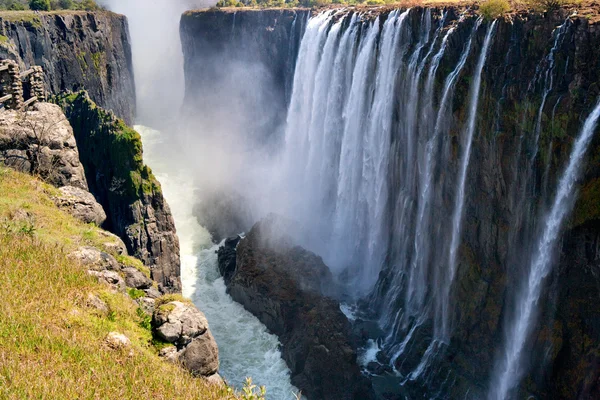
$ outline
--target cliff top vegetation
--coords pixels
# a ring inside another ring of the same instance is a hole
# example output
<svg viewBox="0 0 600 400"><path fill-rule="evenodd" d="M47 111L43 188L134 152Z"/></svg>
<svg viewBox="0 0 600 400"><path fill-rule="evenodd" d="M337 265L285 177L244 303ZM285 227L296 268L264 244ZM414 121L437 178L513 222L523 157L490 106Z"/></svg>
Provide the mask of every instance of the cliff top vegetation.
<svg viewBox="0 0 600 400"><path fill-rule="evenodd" d="M41 11L60 10L79 10L92 11L102 9L102 7L97 4L95 0L0 0L0 10L20 11L27 10L37 10Z"/></svg>
<svg viewBox="0 0 600 400"><path fill-rule="evenodd" d="M42 398L63 399L83 398L164 399L174 398L206 400L248 398L238 397L228 388L207 385L204 380L195 378L178 366L161 360L153 343L147 318L125 294L111 292L94 278L90 277L80 264L67 255L80 246L90 245L111 253L111 248L105 244L106 238L96 226L85 224L57 208L51 198L58 190L32 177L0 166L0 282L0 399ZM129 348L111 348L106 340L110 332L121 332L132 342ZM89 305L89 294L99 297L108 306L109 312L103 312Z"/></svg>
<svg viewBox="0 0 600 400"><path fill-rule="evenodd" d="M494 18L509 13L526 11L543 12L552 11L561 7L576 11L578 15L584 16L595 22L600 21L600 3L594 0L485 0L481 1L463 0L219 0L216 7L222 9L237 10L241 8L310 8L319 9L346 6L362 7L369 8L386 6L396 8L400 7L433 6L439 7L448 6L471 7L487 18Z"/></svg>

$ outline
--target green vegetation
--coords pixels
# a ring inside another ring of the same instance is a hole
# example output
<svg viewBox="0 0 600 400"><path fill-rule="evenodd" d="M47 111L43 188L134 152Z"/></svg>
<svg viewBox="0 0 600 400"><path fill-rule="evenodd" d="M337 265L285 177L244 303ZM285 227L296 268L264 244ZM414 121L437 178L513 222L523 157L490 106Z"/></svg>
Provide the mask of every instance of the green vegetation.
<svg viewBox="0 0 600 400"><path fill-rule="evenodd" d="M511 9L510 3L506 0L487 0L481 4L479 8L479 12L484 18L488 20L492 20L501 16L507 12Z"/></svg>
<svg viewBox="0 0 600 400"><path fill-rule="evenodd" d="M49 11L51 7L50 4L50 0L30 0L29 3L29 7L31 10L40 11Z"/></svg>
<svg viewBox="0 0 600 400"><path fill-rule="evenodd" d="M92 11L102 9L94 0L0 0L0 10L9 10L13 11L28 10L42 11L57 10L81 10Z"/></svg>
<svg viewBox="0 0 600 400"><path fill-rule="evenodd" d="M242 398L229 388L208 385L177 366L161 360L157 355L149 328L149 317L126 295L109 291L68 255L79 246L92 245L110 253L111 247L103 245L111 240L100 234L95 226L84 224L58 209L50 198L57 190L30 176L0 167L0 292L0 361L0 399L44 398L53 399L94 398L121 399L166 399L175 397L179 399L230 400ZM105 344L109 332L120 332L131 340L131 348L114 349ZM90 306L86 300L91 293L107 304L108 312Z"/></svg>
<svg viewBox="0 0 600 400"><path fill-rule="evenodd" d="M102 171L103 180L99 181L95 176L88 177L89 187L98 189L101 185L103 189L94 192L109 192L108 196L117 203L130 204L148 195L161 192L161 188L150 168L143 164L143 152L141 138L139 134L111 113L97 106L88 96L85 92L58 96L53 101L62 107L74 130L83 164L87 171Z"/></svg>

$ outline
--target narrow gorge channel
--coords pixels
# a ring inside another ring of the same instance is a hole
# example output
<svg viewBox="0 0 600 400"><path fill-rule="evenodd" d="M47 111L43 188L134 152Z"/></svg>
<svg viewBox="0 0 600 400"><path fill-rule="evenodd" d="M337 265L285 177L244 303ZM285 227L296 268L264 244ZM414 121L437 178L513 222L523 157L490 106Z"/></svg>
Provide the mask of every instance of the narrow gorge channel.
<svg viewBox="0 0 600 400"><path fill-rule="evenodd" d="M278 338L268 332L265 326L226 293L226 288L218 269L216 252L219 246L213 244L209 233L199 225L192 211L197 188L192 184L194 177L186 173L185 165L180 165L173 161L177 155L164 151L169 138L160 132L144 126L135 126L144 141L145 160L154 171L162 186L165 197L169 203L175 220L181 247L181 277L184 296L193 300L197 307L203 311L210 322L211 329L219 347L220 357L220 373L230 384L239 389L243 387L246 377L251 377L256 384L268 386L269 399L293 399L298 390L291 385L289 369L281 357Z"/></svg>

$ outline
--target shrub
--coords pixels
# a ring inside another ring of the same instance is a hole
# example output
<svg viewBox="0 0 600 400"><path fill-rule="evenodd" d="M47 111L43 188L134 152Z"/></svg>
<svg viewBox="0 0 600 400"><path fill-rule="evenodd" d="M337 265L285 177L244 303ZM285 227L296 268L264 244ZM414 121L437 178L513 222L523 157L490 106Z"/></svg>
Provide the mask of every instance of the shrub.
<svg viewBox="0 0 600 400"><path fill-rule="evenodd" d="M30 0L29 2L29 6L31 10L44 11L49 11L50 9L50 0Z"/></svg>
<svg viewBox="0 0 600 400"><path fill-rule="evenodd" d="M484 18L489 20L497 18L503 15L503 14L511 9L509 2L506 0L488 0L481 4L479 8L479 12Z"/></svg>

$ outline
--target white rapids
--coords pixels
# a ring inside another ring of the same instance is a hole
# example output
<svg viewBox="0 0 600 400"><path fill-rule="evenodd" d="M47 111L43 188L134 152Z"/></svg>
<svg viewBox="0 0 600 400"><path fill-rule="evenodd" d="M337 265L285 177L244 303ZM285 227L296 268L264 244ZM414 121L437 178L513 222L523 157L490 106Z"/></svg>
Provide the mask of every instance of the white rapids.
<svg viewBox="0 0 600 400"><path fill-rule="evenodd" d="M190 298L205 314L209 322L211 330L219 346L220 364L220 373L227 382L237 389L241 389L246 377L252 377L254 384L267 386L267 398L271 400L282 400L295 399L294 394L299 391L290 383L290 371L282 358L277 337L269 333L263 324L227 294L225 284L218 270L216 251L219 247L212 244L210 235L196 220L192 212L195 199L194 193L193 178L187 175L187 168L178 168L176 158L168 156L164 149L164 142L167 138L159 132L150 128L137 125L136 130L143 136L145 162L151 167L162 186L164 195L169 204L175 221L181 249L181 277L184 296Z"/></svg>

